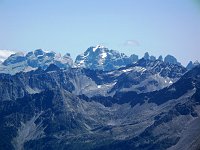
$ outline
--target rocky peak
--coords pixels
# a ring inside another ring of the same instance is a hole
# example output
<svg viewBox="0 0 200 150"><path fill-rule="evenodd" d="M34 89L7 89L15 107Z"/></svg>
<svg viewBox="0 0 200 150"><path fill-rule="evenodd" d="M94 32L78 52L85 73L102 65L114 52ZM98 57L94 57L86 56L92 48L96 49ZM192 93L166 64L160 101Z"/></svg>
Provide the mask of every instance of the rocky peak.
<svg viewBox="0 0 200 150"><path fill-rule="evenodd" d="M191 61L190 61L187 66L186 68L189 70L190 70L196 66L200 65L200 63L197 61L194 62L194 63Z"/></svg>
<svg viewBox="0 0 200 150"><path fill-rule="evenodd" d="M166 63L175 64L181 65L181 63L179 63L175 57L171 55L167 55L164 59L165 64Z"/></svg>
<svg viewBox="0 0 200 150"><path fill-rule="evenodd" d="M163 61L163 58L161 54L158 58L158 60Z"/></svg>
<svg viewBox="0 0 200 150"><path fill-rule="evenodd" d="M123 53L119 53L118 51L114 50L109 50L109 49L102 46L97 45L96 47L91 47L86 50L83 54L77 56L76 60L75 61L77 67L81 67L93 69L106 70L106 71L120 68L121 67L131 63L130 61L133 60L137 60L137 56L132 55L130 58Z"/></svg>
<svg viewBox="0 0 200 150"><path fill-rule="evenodd" d="M38 56L44 55L45 53L42 49L38 49L34 51L34 55L37 57Z"/></svg>
<svg viewBox="0 0 200 150"><path fill-rule="evenodd" d="M149 53L147 52L145 53L143 58L147 60L150 58Z"/></svg>

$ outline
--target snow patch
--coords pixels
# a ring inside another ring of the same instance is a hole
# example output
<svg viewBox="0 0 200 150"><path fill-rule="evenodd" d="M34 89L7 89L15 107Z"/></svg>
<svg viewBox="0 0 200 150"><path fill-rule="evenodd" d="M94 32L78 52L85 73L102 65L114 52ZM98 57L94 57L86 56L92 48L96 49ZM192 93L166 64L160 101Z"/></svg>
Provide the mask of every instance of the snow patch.
<svg viewBox="0 0 200 150"><path fill-rule="evenodd" d="M32 68L34 67L27 66L24 70L23 72L29 72L35 70L37 70L37 68Z"/></svg>
<svg viewBox="0 0 200 150"><path fill-rule="evenodd" d="M84 60L82 60L78 63L83 64L84 64Z"/></svg>
<svg viewBox="0 0 200 150"><path fill-rule="evenodd" d="M132 71L141 72L141 73L147 70L146 69L146 68L136 66L136 67L131 68L122 70L122 72L128 72Z"/></svg>
<svg viewBox="0 0 200 150"><path fill-rule="evenodd" d="M125 72L129 72L133 70L134 69L125 69L121 71Z"/></svg>
<svg viewBox="0 0 200 150"><path fill-rule="evenodd" d="M107 53L103 52L101 55L102 59L106 58L107 57Z"/></svg>
<svg viewBox="0 0 200 150"><path fill-rule="evenodd" d="M104 46L97 45L97 46L93 48L93 52L94 52L99 48L104 48Z"/></svg>

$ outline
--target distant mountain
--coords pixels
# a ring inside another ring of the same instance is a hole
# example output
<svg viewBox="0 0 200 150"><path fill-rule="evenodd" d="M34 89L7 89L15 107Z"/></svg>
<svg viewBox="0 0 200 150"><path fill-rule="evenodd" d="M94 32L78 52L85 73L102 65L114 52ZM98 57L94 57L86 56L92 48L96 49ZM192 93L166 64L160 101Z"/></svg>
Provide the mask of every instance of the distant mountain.
<svg viewBox="0 0 200 150"><path fill-rule="evenodd" d="M158 60L153 56L149 56L147 52L144 57L138 61L138 56L133 54L129 57L116 51L110 50L100 46L95 47L90 47L84 54L84 56L77 56L85 59L81 60L81 62L85 62L81 65L77 65L77 58L74 69L73 61L68 53L63 56L59 55L54 52L50 52L44 51L40 49L30 52L26 54L22 53L17 53L12 55L3 62L0 66L0 72L14 75L16 73L23 72L29 72L33 74L43 73L46 78L43 80L35 78L39 76L33 76L35 81L34 86L24 76L23 82L25 81L30 84L28 89L24 88L25 91L30 92L40 91L44 88L53 87L48 81L49 80L55 81L57 83L61 80L64 82L69 83L68 88L65 84L63 88L77 95L85 95L89 97L96 96L94 95L113 96L116 92L129 91L134 91L137 93L144 93L159 90L165 87L169 86L177 81L187 70L183 66L176 64L163 62L162 59ZM104 55L106 59L101 61L99 57ZM117 64L117 62L121 62L121 65ZM108 63L111 68L108 69ZM100 60L102 64L98 64ZM59 71L55 74L54 73L55 71ZM21 76L26 75L22 73ZM36 72L30 72L34 70ZM47 72L52 72L51 74ZM121 67L118 69L116 68Z"/></svg>
<svg viewBox="0 0 200 150"><path fill-rule="evenodd" d="M16 74L17 73L22 71L26 72L37 69L39 67L44 70L51 64L55 64L57 66L61 68L67 68L72 67L85 68L94 70L98 70L109 71L118 69L122 67L136 63L139 59L138 55L132 54L131 56L127 56L123 53L121 53L115 50L109 50L109 49L104 47L104 46L97 45L96 47L90 47L82 54L77 56L75 62L75 64L69 54L69 53L63 56L54 52L50 51L44 51L40 49L33 51L27 53L19 52L12 54L8 58L3 61L5 62L0 63L0 73ZM165 63L181 65L174 56L168 55L164 58ZM150 56L148 52L146 52L143 57L145 60L149 60L154 61L158 60L163 61L162 55L157 60L156 57L152 55L151 54ZM4 55L8 55L8 51L4 54ZM1 58L1 54L0 52L0 56Z"/></svg>
<svg viewBox="0 0 200 150"><path fill-rule="evenodd" d="M146 60L156 61L156 57L152 55L151 57L147 51L146 53L145 53L143 58ZM162 56L161 55L161 57L162 57ZM159 60L160 60L160 59L159 58ZM161 59L161 61L162 61L162 60Z"/></svg>
<svg viewBox="0 0 200 150"><path fill-rule="evenodd" d="M167 55L164 59L165 64L166 63L175 64L181 65L181 63L177 61L177 60L174 56L170 55Z"/></svg>
<svg viewBox="0 0 200 150"><path fill-rule="evenodd" d="M197 61L194 62L194 64L191 60L186 67L189 71L190 70L196 66L200 65L200 63Z"/></svg>
<svg viewBox="0 0 200 150"><path fill-rule="evenodd" d="M6 59L0 66L0 73L5 73L14 74L23 71L25 72L37 69L38 68L46 69L50 64L54 64L61 68L65 68L72 67L73 65L73 61L69 54L68 53L62 57L60 54L56 54L55 52L45 51L38 49L39 50L32 51L25 54L26 53L17 53L13 54Z"/></svg>
<svg viewBox="0 0 200 150"><path fill-rule="evenodd" d="M127 67L119 69L124 72L123 74L118 77L118 79L110 92L115 91L135 91L139 93L142 92L148 92L158 90L170 85L177 81L187 70L183 67L179 65L175 64L170 64L159 60L153 61L152 60L143 58L144 59L141 59L137 62L132 65L130 65Z"/></svg>
<svg viewBox="0 0 200 150"><path fill-rule="evenodd" d="M77 56L75 62L76 66L85 68L102 70L107 71L114 70L127 65L135 62L138 60L138 56L136 55L132 55L129 57L124 54L125 53L120 53L117 51L113 50L109 50L109 49L102 46L97 45L96 47L91 47L86 50L83 54Z"/></svg>
<svg viewBox="0 0 200 150"><path fill-rule="evenodd" d="M129 57L124 54L125 53L120 53L117 51L113 50L109 50L109 49L104 47L104 46L97 45L96 47L91 47L86 50L83 54L77 56L75 61L75 65L78 67L86 68L96 70L96 69L101 70L108 71L115 70L119 68L124 67L128 65L132 64L138 61L139 60L138 56L134 54ZM174 56L170 55L168 55L164 58L164 62L167 63L172 64L176 64L181 66L181 63L177 61L177 60ZM146 60L156 61L156 57L152 55L150 56L148 52L146 52L143 57ZM159 56L158 60L163 61L163 60L162 56Z"/></svg>
<svg viewBox="0 0 200 150"><path fill-rule="evenodd" d="M16 90L16 93L13 91L14 96L19 97L25 93L37 93L43 91L44 89L48 89L52 90L55 86L59 86L59 87L76 95L85 95L91 97L99 95L104 96L112 96L118 92L123 92L133 91L137 93L145 93L155 91L171 85L174 83L187 71L184 67L177 65L165 63L159 60L155 61L141 59L136 63L113 71L109 71L93 70L81 68L75 68L61 69L57 65L51 64L45 71L41 68L31 71L27 72L22 72L15 75L15 77L10 79L10 75L0 74L0 79L5 81L5 84L1 85L2 89L1 90L5 91L0 95L0 99L8 99L12 100L14 98L6 95L11 92L12 86L17 86L12 90ZM10 81L17 84L8 86L7 84Z"/></svg>

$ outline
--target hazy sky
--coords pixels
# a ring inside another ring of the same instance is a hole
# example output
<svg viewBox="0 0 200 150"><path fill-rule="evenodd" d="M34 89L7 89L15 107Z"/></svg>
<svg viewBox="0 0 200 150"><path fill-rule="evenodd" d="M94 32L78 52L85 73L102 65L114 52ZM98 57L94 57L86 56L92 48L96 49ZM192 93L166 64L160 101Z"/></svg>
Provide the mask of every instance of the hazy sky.
<svg viewBox="0 0 200 150"><path fill-rule="evenodd" d="M0 0L0 49L21 50L29 51L40 48L47 50L52 50L63 53L69 52L74 57L84 51L90 46L101 44L111 49L115 49L128 55L134 53L142 56L147 51L156 56L160 54L164 56L167 54L171 54L177 57L184 65L190 60L200 60L200 2L197 0Z"/></svg>

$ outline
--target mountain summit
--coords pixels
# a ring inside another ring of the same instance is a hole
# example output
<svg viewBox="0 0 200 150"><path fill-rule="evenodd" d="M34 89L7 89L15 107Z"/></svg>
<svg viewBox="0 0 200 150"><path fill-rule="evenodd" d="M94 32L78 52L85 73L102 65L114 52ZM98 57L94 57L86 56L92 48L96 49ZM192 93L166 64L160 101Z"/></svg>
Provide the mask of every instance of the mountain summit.
<svg viewBox="0 0 200 150"><path fill-rule="evenodd" d="M187 66L186 68L189 70L190 70L196 66L200 65L200 63L197 61L194 62L190 61Z"/></svg>
<svg viewBox="0 0 200 150"><path fill-rule="evenodd" d="M104 47L104 46L97 45L96 47L91 47L86 50L83 54L77 56L75 62L76 66L79 67L89 68L94 69L103 70L107 71L117 69L121 67L125 66L138 60L138 56L134 55L133 55L129 57L127 56L123 53L119 53L118 51L114 50L109 50L109 49Z"/></svg>
<svg viewBox="0 0 200 150"><path fill-rule="evenodd" d="M26 53L21 53L23 52L13 54L8 57L0 66L0 73L5 73L14 74L22 71L26 72L29 71L34 70L40 67L42 69L47 69L50 64L54 64L59 67L62 68L68 68L73 66L73 61L69 54L68 53L62 57L61 54L56 54L55 52L49 51L45 51L41 49L37 49L37 50Z"/></svg>

